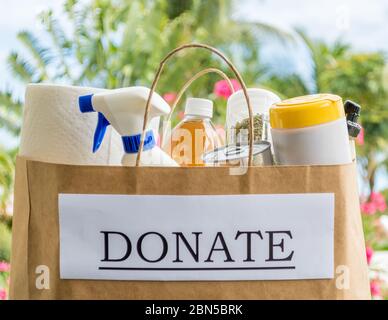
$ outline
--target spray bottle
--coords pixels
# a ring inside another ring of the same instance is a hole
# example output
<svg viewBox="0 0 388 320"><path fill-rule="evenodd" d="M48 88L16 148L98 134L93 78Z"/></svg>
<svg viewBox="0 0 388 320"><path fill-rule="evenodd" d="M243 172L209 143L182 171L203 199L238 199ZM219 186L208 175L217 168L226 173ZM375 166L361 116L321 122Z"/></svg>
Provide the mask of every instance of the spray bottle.
<svg viewBox="0 0 388 320"><path fill-rule="evenodd" d="M360 115L361 108L361 106L350 100L347 100L344 105L345 112L346 116L348 130L349 136L350 149L351 153L352 161L356 161L356 155L355 140L360 132L361 131L361 127L358 123L358 119Z"/></svg>
<svg viewBox="0 0 388 320"><path fill-rule="evenodd" d="M110 123L122 137L124 149L124 154L122 160L122 165L127 166L134 166L136 162L143 125L145 108L150 90L145 87L137 86L106 91L92 95L79 96L79 105L81 112L99 112L98 121L94 138L93 148L93 152L97 151L103 139L107 127ZM178 164L156 145L155 137L153 130L147 130L144 137L144 143L143 150L140 161L140 165L153 166L178 166ZM166 101L156 93L154 93L151 101L148 126L152 119L169 113L170 108Z"/></svg>

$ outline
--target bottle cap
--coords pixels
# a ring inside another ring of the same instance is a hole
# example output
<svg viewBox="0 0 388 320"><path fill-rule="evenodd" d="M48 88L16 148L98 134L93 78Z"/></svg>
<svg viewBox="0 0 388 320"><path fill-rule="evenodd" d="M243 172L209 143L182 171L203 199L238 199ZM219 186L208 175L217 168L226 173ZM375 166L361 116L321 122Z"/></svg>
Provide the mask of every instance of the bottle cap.
<svg viewBox="0 0 388 320"><path fill-rule="evenodd" d="M79 106L80 110L82 113L93 112L94 110L92 103L92 98L93 94L88 94L90 95L84 95L79 97Z"/></svg>
<svg viewBox="0 0 388 320"><path fill-rule="evenodd" d="M252 108L254 114L261 113L268 113L271 106L272 105L281 101L279 97L274 93L268 90L259 88L248 88L247 91ZM245 96L243 90L238 90L229 97L227 101L227 112L230 113L236 112L236 110L244 112L248 117L248 109L247 109ZM243 107L237 108L242 105ZM238 109L242 109L241 111Z"/></svg>
<svg viewBox="0 0 388 320"><path fill-rule="evenodd" d="M186 102L185 111L185 115L189 115L205 117L211 118L213 115L213 103L211 100L199 98L188 98Z"/></svg>
<svg viewBox="0 0 388 320"><path fill-rule="evenodd" d="M352 122L357 122L360 115L361 107L361 106L354 102L350 100L347 100L344 105L344 107L347 119L348 120Z"/></svg>
<svg viewBox="0 0 388 320"><path fill-rule="evenodd" d="M288 99L275 104L270 109L270 122L272 128L283 129L302 128L331 122L346 116L345 115L344 108L341 97L331 94L315 94Z"/></svg>

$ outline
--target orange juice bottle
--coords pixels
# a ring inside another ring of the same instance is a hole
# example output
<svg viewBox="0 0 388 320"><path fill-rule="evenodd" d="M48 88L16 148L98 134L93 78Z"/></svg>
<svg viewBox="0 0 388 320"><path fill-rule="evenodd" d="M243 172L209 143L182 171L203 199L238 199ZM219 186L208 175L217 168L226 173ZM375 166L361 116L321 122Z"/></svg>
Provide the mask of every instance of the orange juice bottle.
<svg viewBox="0 0 388 320"><path fill-rule="evenodd" d="M211 120L213 113L213 103L211 100L196 98L188 98L186 104L183 120L172 130L171 135L166 142L164 149L180 166L205 166L201 156L206 152L210 151L221 146L221 140Z"/></svg>

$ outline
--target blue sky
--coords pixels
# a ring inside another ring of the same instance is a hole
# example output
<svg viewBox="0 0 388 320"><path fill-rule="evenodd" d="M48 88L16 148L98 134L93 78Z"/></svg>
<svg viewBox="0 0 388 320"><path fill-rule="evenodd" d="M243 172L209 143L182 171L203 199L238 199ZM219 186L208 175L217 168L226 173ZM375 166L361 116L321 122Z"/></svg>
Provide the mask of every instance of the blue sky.
<svg viewBox="0 0 388 320"><path fill-rule="evenodd" d="M291 27L302 27L307 30L310 36L318 37L330 42L338 38L348 41L357 49L362 50L379 50L383 49L388 51L388 1L384 0L247 0L243 1L244 5L241 7L239 15L249 20L256 20L265 21L282 26L287 29Z"/></svg>
<svg viewBox="0 0 388 320"><path fill-rule="evenodd" d="M267 22L292 33L293 26L303 28L310 36L323 39L329 42L333 42L339 38L348 42L357 50L366 51L382 50L388 52L388 0L382 0L251 0L239 0L235 16L240 19ZM20 48L16 39L16 33L24 28L39 35L42 30L36 19L37 14L50 7L55 11L59 11L64 0L0 0L0 89L9 88L14 88L18 96L22 96L24 88L16 83L8 71L6 59L11 50ZM305 58L303 48L295 49L296 54L291 54L292 50L281 50L274 46L269 46L264 49L263 55L272 59L274 55L279 57L276 61L286 61L284 67L290 67L308 75ZM381 187L388 187L388 179L385 177L380 179L379 183ZM0 141L10 141L9 137L2 131L0 131Z"/></svg>

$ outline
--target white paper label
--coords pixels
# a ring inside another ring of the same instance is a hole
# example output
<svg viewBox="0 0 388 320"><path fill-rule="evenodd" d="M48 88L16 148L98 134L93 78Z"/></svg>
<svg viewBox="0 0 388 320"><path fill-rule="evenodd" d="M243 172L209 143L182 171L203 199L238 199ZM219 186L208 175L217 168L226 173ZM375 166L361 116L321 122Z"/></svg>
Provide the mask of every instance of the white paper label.
<svg viewBox="0 0 388 320"><path fill-rule="evenodd" d="M230 195L190 196L59 194L60 241L60 275L62 279L156 280L182 281L187 280L269 280L292 279L318 279L333 278L334 250L333 246L334 228L334 194L322 193L318 194Z"/></svg>

